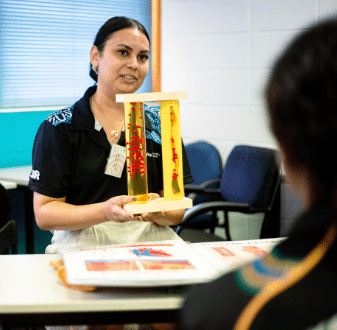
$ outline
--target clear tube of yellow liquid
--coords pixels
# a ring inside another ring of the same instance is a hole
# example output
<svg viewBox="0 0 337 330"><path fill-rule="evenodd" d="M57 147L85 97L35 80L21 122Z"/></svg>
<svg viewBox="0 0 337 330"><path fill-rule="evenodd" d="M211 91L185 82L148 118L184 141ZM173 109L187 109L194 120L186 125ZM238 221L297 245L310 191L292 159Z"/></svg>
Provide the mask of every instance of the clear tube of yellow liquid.
<svg viewBox="0 0 337 330"><path fill-rule="evenodd" d="M180 125L180 109L178 100L163 100L160 105L161 117L161 133L162 147L163 169L164 196L164 200L172 201L175 200L180 200L184 198L183 172L182 159L182 147Z"/></svg>
<svg viewBox="0 0 337 330"><path fill-rule="evenodd" d="M127 181L128 195L138 198L135 203L146 203L148 200L148 187L147 172L146 149L145 122L143 104L142 102L125 102L125 128L127 172Z"/></svg>

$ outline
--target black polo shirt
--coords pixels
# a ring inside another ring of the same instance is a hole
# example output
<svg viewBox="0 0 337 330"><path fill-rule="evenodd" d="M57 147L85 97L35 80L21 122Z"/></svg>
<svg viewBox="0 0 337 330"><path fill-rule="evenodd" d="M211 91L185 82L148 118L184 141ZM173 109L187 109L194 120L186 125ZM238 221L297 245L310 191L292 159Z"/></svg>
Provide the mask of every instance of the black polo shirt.
<svg viewBox="0 0 337 330"><path fill-rule="evenodd" d="M97 87L93 86L88 89L80 100L70 107L53 113L40 125L34 141L32 165L33 170L30 176L29 188L43 195L58 198L66 196L66 202L75 205L83 205L101 202L105 201L112 197L120 195L127 195L126 164L124 167L121 178L117 178L104 173L111 148L103 128L99 132L95 128L95 120L90 108L89 97L95 93ZM163 189L162 156L160 133L160 118L158 108L152 108L145 106L145 119L148 178L148 191L157 193ZM193 182L186 154L183 145L183 167L185 184ZM123 131L117 144L125 147L125 135Z"/></svg>

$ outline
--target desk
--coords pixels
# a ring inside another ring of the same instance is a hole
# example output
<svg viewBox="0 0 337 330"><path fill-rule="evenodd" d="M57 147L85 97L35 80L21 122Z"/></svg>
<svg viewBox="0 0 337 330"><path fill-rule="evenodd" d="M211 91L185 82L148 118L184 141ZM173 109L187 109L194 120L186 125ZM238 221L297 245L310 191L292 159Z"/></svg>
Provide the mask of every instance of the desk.
<svg viewBox="0 0 337 330"><path fill-rule="evenodd" d="M0 322L7 322L12 325L45 325L94 324L172 322L177 321L180 309L187 293L171 292L175 289L163 288L139 288L135 289L121 288L102 288L95 292L80 292L64 287L57 278L56 271L49 265L49 261L57 259L58 255L48 255L37 254L33 255L6 255L0 256Z"/></svg>
<svg viewBox="0 0 337 330"><path fill-rule="evenodd" d="M30 166L22 166L7 168L1 168L0 171L0 180L4 180L14 182L20 185L24 186L28 186L29 180L29 176L31 172L32 168L32 166L28 165Z"/></svg>
<svg viewBox="0 0 337 330"><path fill-rule="evenodd" d="M17 184L17 188L22 190L24 194L25 212L25 217L26 239L26 249L27 253L34 253L34 220L35 222L33 207L33 194L28 187L29 180L29 176L32 170L32 166L18 166L20 167L2 168L0 170L0 180L10 181Z"/></svg>
<svg viewBox="0 0 337 330"><path fill-rule="evenodd" d="M0 183L6 190L13 189L17 188L17 184L15 182L5 181L0 180Z"/></svg>

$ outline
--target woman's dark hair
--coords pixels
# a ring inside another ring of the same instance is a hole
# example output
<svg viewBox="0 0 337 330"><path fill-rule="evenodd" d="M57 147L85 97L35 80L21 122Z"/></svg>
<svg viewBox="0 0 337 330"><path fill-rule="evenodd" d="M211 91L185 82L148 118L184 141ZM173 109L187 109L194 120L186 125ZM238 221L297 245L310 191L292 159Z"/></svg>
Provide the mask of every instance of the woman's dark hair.
<svg viewBox="0 0 337 330"><path fill-rule="evenodd" d="M95 39L94 44L97 48L100 53L102 53L106 44L107 40L111 37L113 33L126 28L135 28L141 31L146 36L150 44L150 38L145 28L141 23L136 20L130 18L124 17L119 17L117 16L112 18L105 22L98 32ZM92 64L90 62L90 68L89 73L91 78L97 82L97 76L96 72L94 72L92 68Z"/></svg>
<svg viewBox="0 0 337 330"><path fill-rule="evenodd" d="M322 198L329 196L335 191L337 182L335 175L337 164L337 159L330 147L337 145L337 20L333 19L311 26L294 39L274 65L266 90L266 96L271 128L280 145L284 151L289 162L293 166L298 164L306 167L323 195Z"/></svg>

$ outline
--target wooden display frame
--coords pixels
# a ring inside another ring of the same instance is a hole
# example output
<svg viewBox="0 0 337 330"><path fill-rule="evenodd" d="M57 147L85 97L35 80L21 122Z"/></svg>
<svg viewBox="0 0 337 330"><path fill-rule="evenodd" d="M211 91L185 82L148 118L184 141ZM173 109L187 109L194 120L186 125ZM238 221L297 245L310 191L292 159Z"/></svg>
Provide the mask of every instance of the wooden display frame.
<svg viewBox="0 0 337 330"><path fill-rule="evenodd" d="M187 99L187 92L153 92L155 93L116 94L116 102L124 102L125 112L125 129L127 156L128 195L138 197L136 202L124 205L124 208L133 214L140 214L150 212L157 212L191 208L193 204L191 199L185 197L184 192L182 157L182 148L180 126L180 112L179 99ZM153 200L148 200L145 131L143 102L155 102L160 102L161 134L163 169L164 197Z"/></svg>

